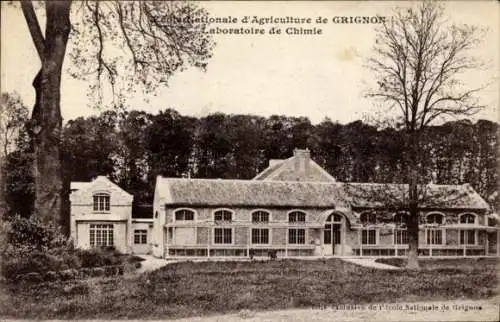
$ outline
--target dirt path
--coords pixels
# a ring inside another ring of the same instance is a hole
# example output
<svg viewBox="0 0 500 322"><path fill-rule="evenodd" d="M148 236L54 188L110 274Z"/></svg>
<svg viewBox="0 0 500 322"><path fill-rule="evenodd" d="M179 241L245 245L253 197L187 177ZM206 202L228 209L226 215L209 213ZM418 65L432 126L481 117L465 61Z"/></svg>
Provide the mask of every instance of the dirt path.
<svg viewBox="0 0 500 322"><path fill-rule="evenodd" d="M175 261L168 261L164 259L155 257L150 255L140 255L139 257L143 258L145 260L141 262L141 267L135 272L139 273L143 273L148 271L152 271L160 268L174 262Z"/></svg>
<svg viewBox="0 0 500 322"><path fill-rule="evenodd" d="M360 266L369 267L380 269L391 270L400 270L401 268L381 263L377 263L374 258L340 258L343 260Z"/></svg>
<svg viewBox="0 0 500 322"><path fill-rule="evenodd" d="M244 321L248 322L253 321L362 321L499 321L499 305L498 299L492 300L469 301L465 300L430 302L422 302L387 304L377 304L365 305L354 307L325 308L319 309L297 309L280 311L258 312L243 310L238 313L218 316L206 317L199 317L175 320L185 322L189 321L198 322L218 321L223 322Z"/></svg>

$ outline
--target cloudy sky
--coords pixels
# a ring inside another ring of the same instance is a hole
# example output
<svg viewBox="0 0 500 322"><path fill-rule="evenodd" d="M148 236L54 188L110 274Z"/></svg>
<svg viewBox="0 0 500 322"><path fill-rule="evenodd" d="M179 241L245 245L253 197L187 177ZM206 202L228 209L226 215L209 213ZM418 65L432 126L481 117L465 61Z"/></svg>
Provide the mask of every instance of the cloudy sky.
<svg viewBox="0 0 500 322"><path fill-rule="evenodd" d="M283 114L291 116L307 116L315 123L327 117L343 123L354 121L374 112L373 102L362 97L363 84L372 80L370 73L363 66L364 60L370 56L375 34L375 24L334 24L330 22L334 16L389 16L393 8L401 3L379 1L365 2L335 2L204 2L200 5L207 8L212 16L221 17L230 15L240 19L245 16L274 17L292 16L316 19L320 16L329 19L329 23L321 26L322 35L275 35L219 35L215 37L217 45L206 72L195 69L189 69L172 77L168 88L163 88L146 104L141 97L134 97L127 102L131 108L153 112L171 107L183 114L200 116L215 112L254 114L266 116L273 114ZM38 59L20 9L2 5L1 91L18 91L28 106L32 106L35 98L31 83L39 67ZM485 80L499 78L499 4L495 1L460 1L447 3L447 12L451 21L484 26L490 28L487 37L477 52L491 67L486 71L471 73L465 77L471 87L481 85ZM85 90L87 84L73 79L65 72L62 88L62 112L65 120L97 113L90 106ZM489 105L478 117L498 120L499 86L498 81L481 94L482 103Z"/></svg>

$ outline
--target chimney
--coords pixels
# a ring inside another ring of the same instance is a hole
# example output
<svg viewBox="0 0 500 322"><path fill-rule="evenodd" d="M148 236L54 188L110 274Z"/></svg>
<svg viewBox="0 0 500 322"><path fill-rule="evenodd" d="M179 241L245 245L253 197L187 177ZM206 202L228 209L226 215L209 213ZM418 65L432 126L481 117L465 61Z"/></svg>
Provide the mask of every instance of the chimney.
<svg viewBox="0 0 500 322"><path fill-rule="evenodd" d="M309 172L310 162L310 153L309 149L296 149L298 148L294 149L295 167L295 171L296 171L301 174L306 174L306 176Z"/></svg>

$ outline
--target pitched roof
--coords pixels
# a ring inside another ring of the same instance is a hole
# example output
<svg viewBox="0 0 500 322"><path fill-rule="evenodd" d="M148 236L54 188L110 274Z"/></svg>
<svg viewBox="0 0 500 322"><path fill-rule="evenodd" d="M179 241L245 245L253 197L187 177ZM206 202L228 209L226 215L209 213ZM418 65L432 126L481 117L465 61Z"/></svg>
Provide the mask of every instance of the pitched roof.
<svg viewBox="0 0 500 322"><path fill-rule="evenodd" d="M277 206L300 207L332 207L345 206L339 185L310 182L242 180L200 179L186 179L157 177L156 193L164 199L165 204L176 204L206 206L265 206L272 207Z"/></svg>
<svg viewBox="0 0 500 322"><path fill-rule="evenodd" d="M104 176L98 176L90 182L71 182L70 185L71 194L72 198L75 198L75 202L79 197L76 195L80 196L85 195L88 191L96 188L96 187L100 188L109 189L113 191L117 191L132 202L133 196L108 178Z"/></svg>
<svg viewBox="0 0 500 322"><path fill-rule="evenodd" d="M440 185L430 184L419 189L420 195L419 194L420 207L425 208L460 209L489 209L489 205L469 184L457 185ZM396 206L408 201L408 184L402 184L366 183L343 183L345 194L352 206L369 208L378 207Z"/></svg>
<svg viewBox="0 0 500 322"><path fill-rule="evenodd" d="M269 166L261 172L254 177L253 180L263 180L270 176L272 174L279 168L287 161L291 160L294 157L291 157L287 159L271 159L269 162Z"/></svg>
<svg viewBox="0 0 500 322"><path fill-rule="evenodd" d="M156 194L163 199L161 203L175 205L210 206L293 207L343 208L350 207L364 207L371 208L382 207L392 203L391 198L403 200L406 185L389 184L318 182L247 180L197 179L165 178L158 176L156 184ZM432 208L489 209L488 204L468 185L428 185L425 197L422 207Z"/></svg>
<svg viewBox="0 0 500 322"><path fill-rule="evenodd" d="M253 178L253 180L270 180L299 181L290 178L301 178L300 181L317 181L328 182L328 181L335 182L335 178L331 175L313 160L308 157L303 161L308 162L308 166L310 170L309 173L299 173L295 168L295 160L300 157L296 155L287 159L271 159L269 162L269 166Z"/></svg>

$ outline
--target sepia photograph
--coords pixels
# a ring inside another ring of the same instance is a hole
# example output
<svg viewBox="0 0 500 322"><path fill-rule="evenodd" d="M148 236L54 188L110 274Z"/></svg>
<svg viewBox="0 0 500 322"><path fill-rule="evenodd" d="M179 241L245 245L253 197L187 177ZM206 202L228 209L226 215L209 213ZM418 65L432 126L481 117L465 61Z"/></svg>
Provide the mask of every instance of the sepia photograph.
<svg viewBox="0 0 500 322"><path fill-rule="evenodd" d="M0 321L24 320L313 321L500 321L500 183L498 162L500 150L500 3L492 0L446 1L169 1L80 0L40 1L1 1L0 58Z"/></svg>

